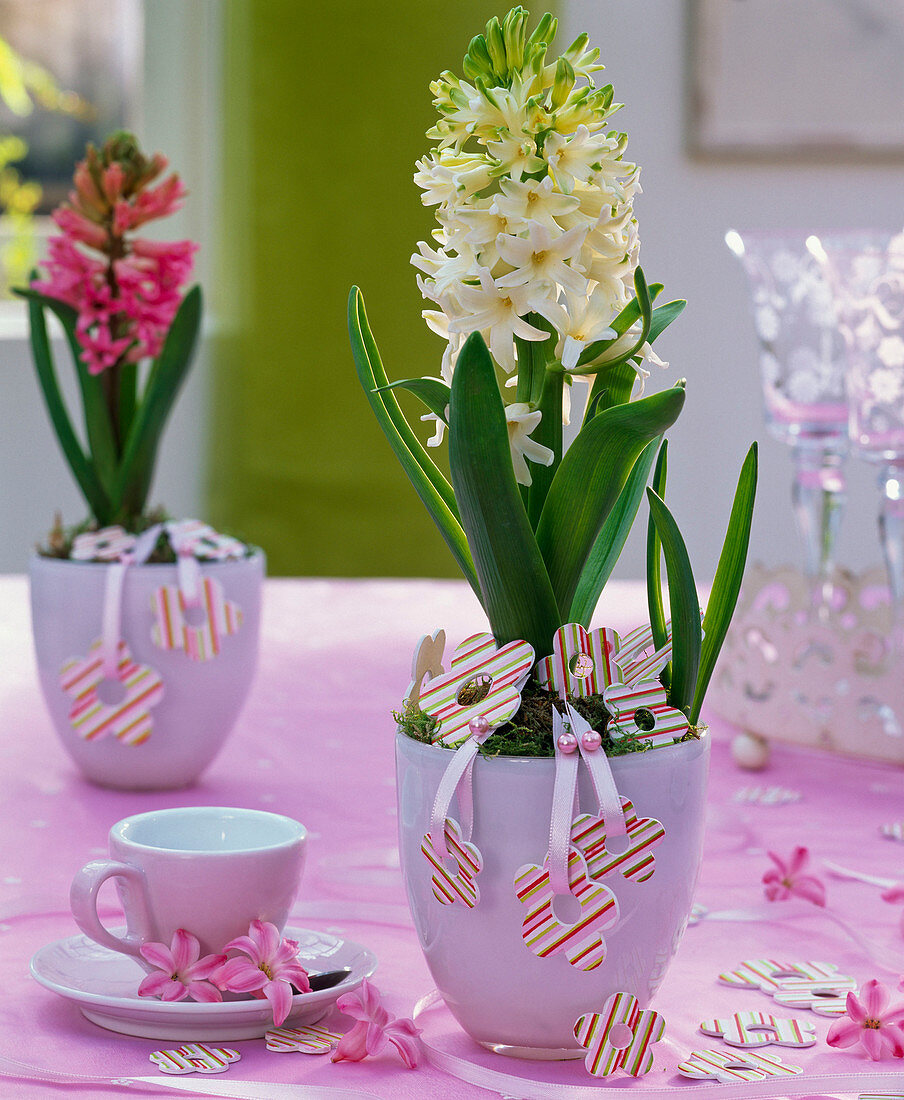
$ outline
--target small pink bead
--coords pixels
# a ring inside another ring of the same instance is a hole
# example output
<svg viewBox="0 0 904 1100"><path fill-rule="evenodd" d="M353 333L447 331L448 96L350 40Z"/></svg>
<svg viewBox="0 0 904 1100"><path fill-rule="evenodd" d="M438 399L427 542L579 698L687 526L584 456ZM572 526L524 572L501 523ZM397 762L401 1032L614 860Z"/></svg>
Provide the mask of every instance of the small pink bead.
<svg viewBox="0 0 904 1100"><path fill-rule="evenodd" d="M564 733L559 736L557 743L560 750L565 754L572 754L577 750L578 746L577 738L572 733Z"/></svg>
<svg viewBox="0 0 904 1100"><path fill-rule="evenodd" d="M488 733L490 728L488 720L482 716L477 716L469 721L468 725L471 733L478 737L482 737Z"/></svg>
<svg viewBox="0 0 904 1100"><path fill-rule="evenodd" d="M600 748L602 739L600 734L594 730L588 730L582 736L582 741L584 748L591 752Z"/></svg>

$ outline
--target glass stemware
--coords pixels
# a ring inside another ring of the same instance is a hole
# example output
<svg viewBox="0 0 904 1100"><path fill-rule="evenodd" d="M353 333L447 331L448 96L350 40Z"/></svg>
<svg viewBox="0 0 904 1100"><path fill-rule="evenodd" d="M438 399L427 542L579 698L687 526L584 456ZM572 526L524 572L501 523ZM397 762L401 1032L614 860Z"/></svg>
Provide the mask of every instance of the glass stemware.
<svg viewBox="0 0 904 1100"><path fill-rule="evenodd" d="M808 248L824 265L835 298L840 330L846 344L846 379L850 413L849 426L851 445L855 453L878 467L880 496L879 533L888 576L895 640L900 648L904 632L904 233L857 232L809 238Z"/></svg>
<svg viewBox="0 0 904 1100"><path fill-rule="evenodd" d="M829 603L836 541L844 507L845 487L843 464L848 449L847 408L844 387L844 344L838 331L832 293L817 259L809 252L806 232L763 230L729 231L724 238L729 248L742 262L751 295L754 324L760 347L760 367L767 426L772 435L792 448L795 471L792 492L794 512L804 548L806 574L817 582L815 595L821 607Z"/></svg>

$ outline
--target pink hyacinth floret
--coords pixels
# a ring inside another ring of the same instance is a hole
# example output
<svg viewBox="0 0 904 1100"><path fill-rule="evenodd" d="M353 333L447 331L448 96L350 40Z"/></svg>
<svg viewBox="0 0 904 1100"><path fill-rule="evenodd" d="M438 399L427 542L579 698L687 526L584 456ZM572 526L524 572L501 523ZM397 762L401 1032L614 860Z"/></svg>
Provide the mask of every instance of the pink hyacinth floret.
<svg viewBox="0 0 904 1100"><path fill-rule="evenodd" d="M886 901L892 903L900 903L904 902L904 884L900 883L896 883L881 892L881 898ZM899 924L901 935L904 936L904 909L901 909ZM904 980L898 988L904 989Z"/></svg>
<svg viewBox="0 0 904 1100"><path fill-rule="evenodd" d="M408 1068L413 1069L418 1065L420 1054L418 1037L421 1032L410 1018L392 1018L382 1004L381 996L377 988L365 979L359 989L339 997L336 1004L340 1011L352 1017L356 1022L350 1031L345 1034L337 1045L332 1057L333 1063L344 1060L357 1061L380 1054L388 1043L395 1048Z"/></svg>
<svg viewBox="0 0 904 1100"><path fill-rule="evenodd" d="M802 873L809 862L809 850L805 847L799 846L794 849L789 860L785 861L774 852L766 853L775 865L762 875L766 898L770 901L786 900L794 896L803 898L820 907L826 907L826 892L824 884L818 877Z"/></svg>
<svg viewBox="0 0 904 1100"><path fill-rule="evenodd" d="M221 991L207 979L225 963L227 957L223 954L210 954L200 958L200 945L198 939L183 929L177 929L168 949L165 944L152 942L143 944L139 949L142 957L157 969L140 983L138 990L139 996L157 996L168 1002L179 1001L188 997L199 1002L222 1002Z"/></svg>
<svg viewBox="0 0 904 1100"><path fill-rule="evenodd" d="M239 993L249 993L258 998L266 998L272 1007L274 1024L279 1027L289 1014L295 991L305 993L311 991L307 972L297 960L298 942L289 938L281 939L275 924L254 919L250 926L248 935L238 937L225 945L224 952L237 951L241 954L227 960L211 978L221 989Z"/></svg>
<svg viewBox="0 0 904 1100"><path fill-rule="evenodd" d="M846 996L846 1016L832 1024L827 1036L827 1043L833 1047L847 1048L860 1043L871 1060L877 1061L889 1054L896 1058L904 1058L904 1002L889 1007L889 990L875 978L862 985L859 997L851 991Z"/></svg>

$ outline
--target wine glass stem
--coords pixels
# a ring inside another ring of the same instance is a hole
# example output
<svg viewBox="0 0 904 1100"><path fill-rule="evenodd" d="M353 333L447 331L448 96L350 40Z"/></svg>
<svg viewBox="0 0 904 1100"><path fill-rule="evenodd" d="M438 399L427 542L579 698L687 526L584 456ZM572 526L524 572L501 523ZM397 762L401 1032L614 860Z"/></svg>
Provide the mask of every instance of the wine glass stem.
<svg viewBox="0 0 904 1100"><path fill-rule="evenodd" d="M844 452L838 449L797 446L794 450L796 468L792 494L793 505L798 527L804 543L806 575L827 583L834 567L835 545L845 503L845 482L843 470Z"/></svg>
<svg viewBox="0 0 904 1100"><path fill-rule="evenodd" d="M904 608L904 463L889 463L882 469L879 479L879 486L882 494L879 518L879 534L888 576L893 629L896 634L900 633L904 620L901 615Z"/></svg>

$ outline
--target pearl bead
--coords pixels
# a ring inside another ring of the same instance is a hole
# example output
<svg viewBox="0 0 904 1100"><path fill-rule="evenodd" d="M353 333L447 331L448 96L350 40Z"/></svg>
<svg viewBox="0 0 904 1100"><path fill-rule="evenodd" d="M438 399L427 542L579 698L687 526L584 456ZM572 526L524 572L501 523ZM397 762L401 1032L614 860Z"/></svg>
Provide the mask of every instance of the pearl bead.
<svg viewBox="0 0 904 1100"><path fill-rule="evenodd" d="M478 716L471 719L468 724L471 733L478 737L484 736L488 733L490 728L488 720L483 716Z"/></svg>
<svg viewBox="0 0 904 1100"><path fill-rule="evenodd" d="M572 733L563 733L558 737L557 745L561 752L567 755L573 753L577 750L578 746L577 738Z"/></svg>
<svg viewBox="0 0 904 1100"><path fill-rule="evenodd" d="M770 753L769 746L765 739L750 733L741 733L734 738L731 745L731 752L735 761L741 768L754 771L763 769L768 764Z"/></svg>
<svg viewBox="0 0 904 1100"><path fill-rule="evenodd" d="M600 734L594 730L587 730L582 736L582 742L585 749L591 752L600 748L602 739Z"/></svg>

